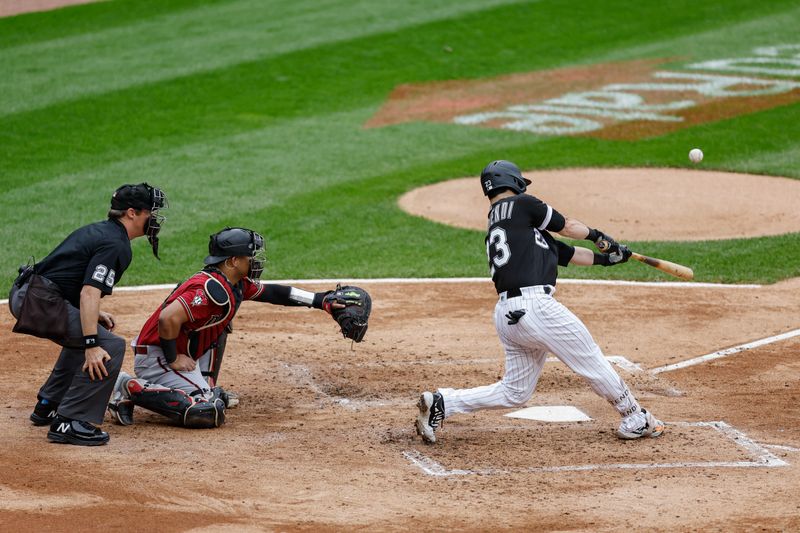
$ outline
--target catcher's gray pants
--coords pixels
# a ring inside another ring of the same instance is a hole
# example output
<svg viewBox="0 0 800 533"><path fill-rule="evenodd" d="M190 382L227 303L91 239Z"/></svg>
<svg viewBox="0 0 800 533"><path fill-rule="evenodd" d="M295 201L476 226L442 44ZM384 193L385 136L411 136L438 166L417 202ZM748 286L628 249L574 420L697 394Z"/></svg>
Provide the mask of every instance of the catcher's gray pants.
<svg viewBox="0 0 800 533"><path fill-rule="evenodd" d="M438 389L444 398L445 415L470 412L481 409L497 409L523 406L532 396L544 366L547 353L551 352L572 370L588 381L593 390L612 404L623 417L639 411L640 407L624 382L605 358L584 324L563 305L553 298L555 288L551 286L533 286L521 288L521 296L508 298L502 292L494 310L495 327L505 350L505 373L501 381L491 385L459 390L450 388ZM524 310L525 314L515 324L509 324L508 312Z"/></svg>
<svg viewBox="0 0 800 533"><path fill-rule="evenodd" d="M109 376L92 381L82 367L85 362L85 353L83 349L63 346L59 356L50 375L39 391L39 397L58 404L58 414L67 418L101 424L118 375L122 366L125 352L125 340L98 324L98 343L112 358L104 363ZM67 301L69 344L74 346L76 339L81 340L83 336L79 310ZM25 283L21 287L13 286L9 295L9 303L12 314L16 317L27 290L29 284Z"/></svg>
<svg viewBox="0 0 800 533"><path fill-rule="evenodd" d="M181 371L176 371L170 368L165 359L161 347L157 346L135 346L136 340L133 340L135 353L134 370L136 377L150 383L169 388L179 389L189 394L199 390L207 394L211 388L202 373L208 370L210 354L210 350L197 360L195 369L189 372Z"/></svg>

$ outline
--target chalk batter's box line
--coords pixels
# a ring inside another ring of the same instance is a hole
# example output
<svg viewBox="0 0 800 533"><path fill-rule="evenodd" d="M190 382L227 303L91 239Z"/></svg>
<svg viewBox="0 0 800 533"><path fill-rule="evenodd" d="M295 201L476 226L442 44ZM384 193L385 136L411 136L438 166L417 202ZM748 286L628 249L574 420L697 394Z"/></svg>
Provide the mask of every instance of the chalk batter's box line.
<svg viewBox="0 0 800 533"><path fill-rule="evenodd" d="M705 362L730 356L738 353L795 337L800 336L800 329L796 329L791 331L742 344L737 346L721 350L680 362L651 369L648 372L655 375L661 373L680 369L700 364Z"/></svg>
<svg viewBox="0 0 800 533"><path fill-rule="evenodd" d="M400 366L427 365L444 366L453 365L476 364L493 364L505 362L501 356L491 358L458 359L448 360L415 360L393 361L337 362L326 363L326 367L350 367L367 368ZM632 362L623 356L617 355L604 356L609 362L615 364L625 370L632 372L644 372L644 369L639 365ZM546 363L555 363L561 361L556 357L551 356L546 359Z"/></svg>
<svg viewBox="0 0 800 533"><path fill-rule="evenodd" d="M448 469L433 459L416 450L403 451L403 456L427 475L439 477L474 475L506 475L510 474L609 470L635 470L685 468L771 468L788 466L789 463L775 456L763 446L755 442L740 431L722 421L712 421L710 422L672 422L667 425L690 427L710 427L746 450L751 457L751 461L706 461L663 463L627 463L548 466L505 469Z"/></svg>

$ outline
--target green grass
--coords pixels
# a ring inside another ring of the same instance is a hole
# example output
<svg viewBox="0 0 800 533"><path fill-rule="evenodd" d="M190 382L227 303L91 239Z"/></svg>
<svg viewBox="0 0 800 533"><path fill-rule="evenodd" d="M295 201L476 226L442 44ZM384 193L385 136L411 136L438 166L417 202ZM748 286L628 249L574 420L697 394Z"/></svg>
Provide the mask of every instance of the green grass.
<svg viewBox="0 0 800 533"><path fill-rule="evenodd" d="M338 0L293 2L136 0L106 2L0 20L0 208L4 218L0 233L6 252L0 259L0 281L7 288L17 265L31 255L41 259L73 228L104 217L111 191L121 183L147 181L167 190L171 207L162 238L162 262L156 263L142 240L134 242L135 260L123 284L173 282L201 264L209 234L227 224L251 226L267 235L270 260L266 277L485 276L487 271L482 232L451 228L404 214L396 206L396 197L415 186L478 173L489 160L507 157L526 169L583 166L687 166L686 148L701 145L706 153L705 168L800 177L800 105L796 104L690 128L651 139L627 142L573 137L549 137L445 124L412 123L374 129L362 128L397 84L487 77L605 61L652 57L676 57L676 64L745 54L755 46L794 43L800 9L794 1L666 2L661 3L471 0L388 2ZM747 240L676 243L631 243L643 252L693 266L700 281L770 282L800 274L800 236L790 235ZM637 279L669 279L638 264L613 268L564 269L561 276ZM586 221L602 228L603 220Z"/></svg>

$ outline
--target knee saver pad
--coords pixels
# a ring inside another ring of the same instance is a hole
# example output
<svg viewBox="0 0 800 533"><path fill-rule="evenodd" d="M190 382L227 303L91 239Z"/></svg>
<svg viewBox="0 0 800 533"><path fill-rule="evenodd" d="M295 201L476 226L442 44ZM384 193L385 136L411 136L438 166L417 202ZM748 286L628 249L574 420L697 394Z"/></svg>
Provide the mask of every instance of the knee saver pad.
<svg viewBox="0 0 800 533"><path fill-rule="evenodd" d="M225 403L220 397L213 397L209 399L199 398L193 397L194 402L186 409L183 419L183 425L188 428L213 428L221 426L225 421Z"/></svg>

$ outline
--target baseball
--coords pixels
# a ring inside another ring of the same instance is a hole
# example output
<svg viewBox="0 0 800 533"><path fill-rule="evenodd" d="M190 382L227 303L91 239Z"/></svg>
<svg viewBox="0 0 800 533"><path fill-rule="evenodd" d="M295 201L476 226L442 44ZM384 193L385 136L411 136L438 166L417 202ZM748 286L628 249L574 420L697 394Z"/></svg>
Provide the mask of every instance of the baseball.
<svg viewBox="0 0 800 533"><path fill-rule="evenodd" d="M691 162L696 163L700 163L703 159L703 153L699 148L695 148L689 151L689 158Z"/></svg>

